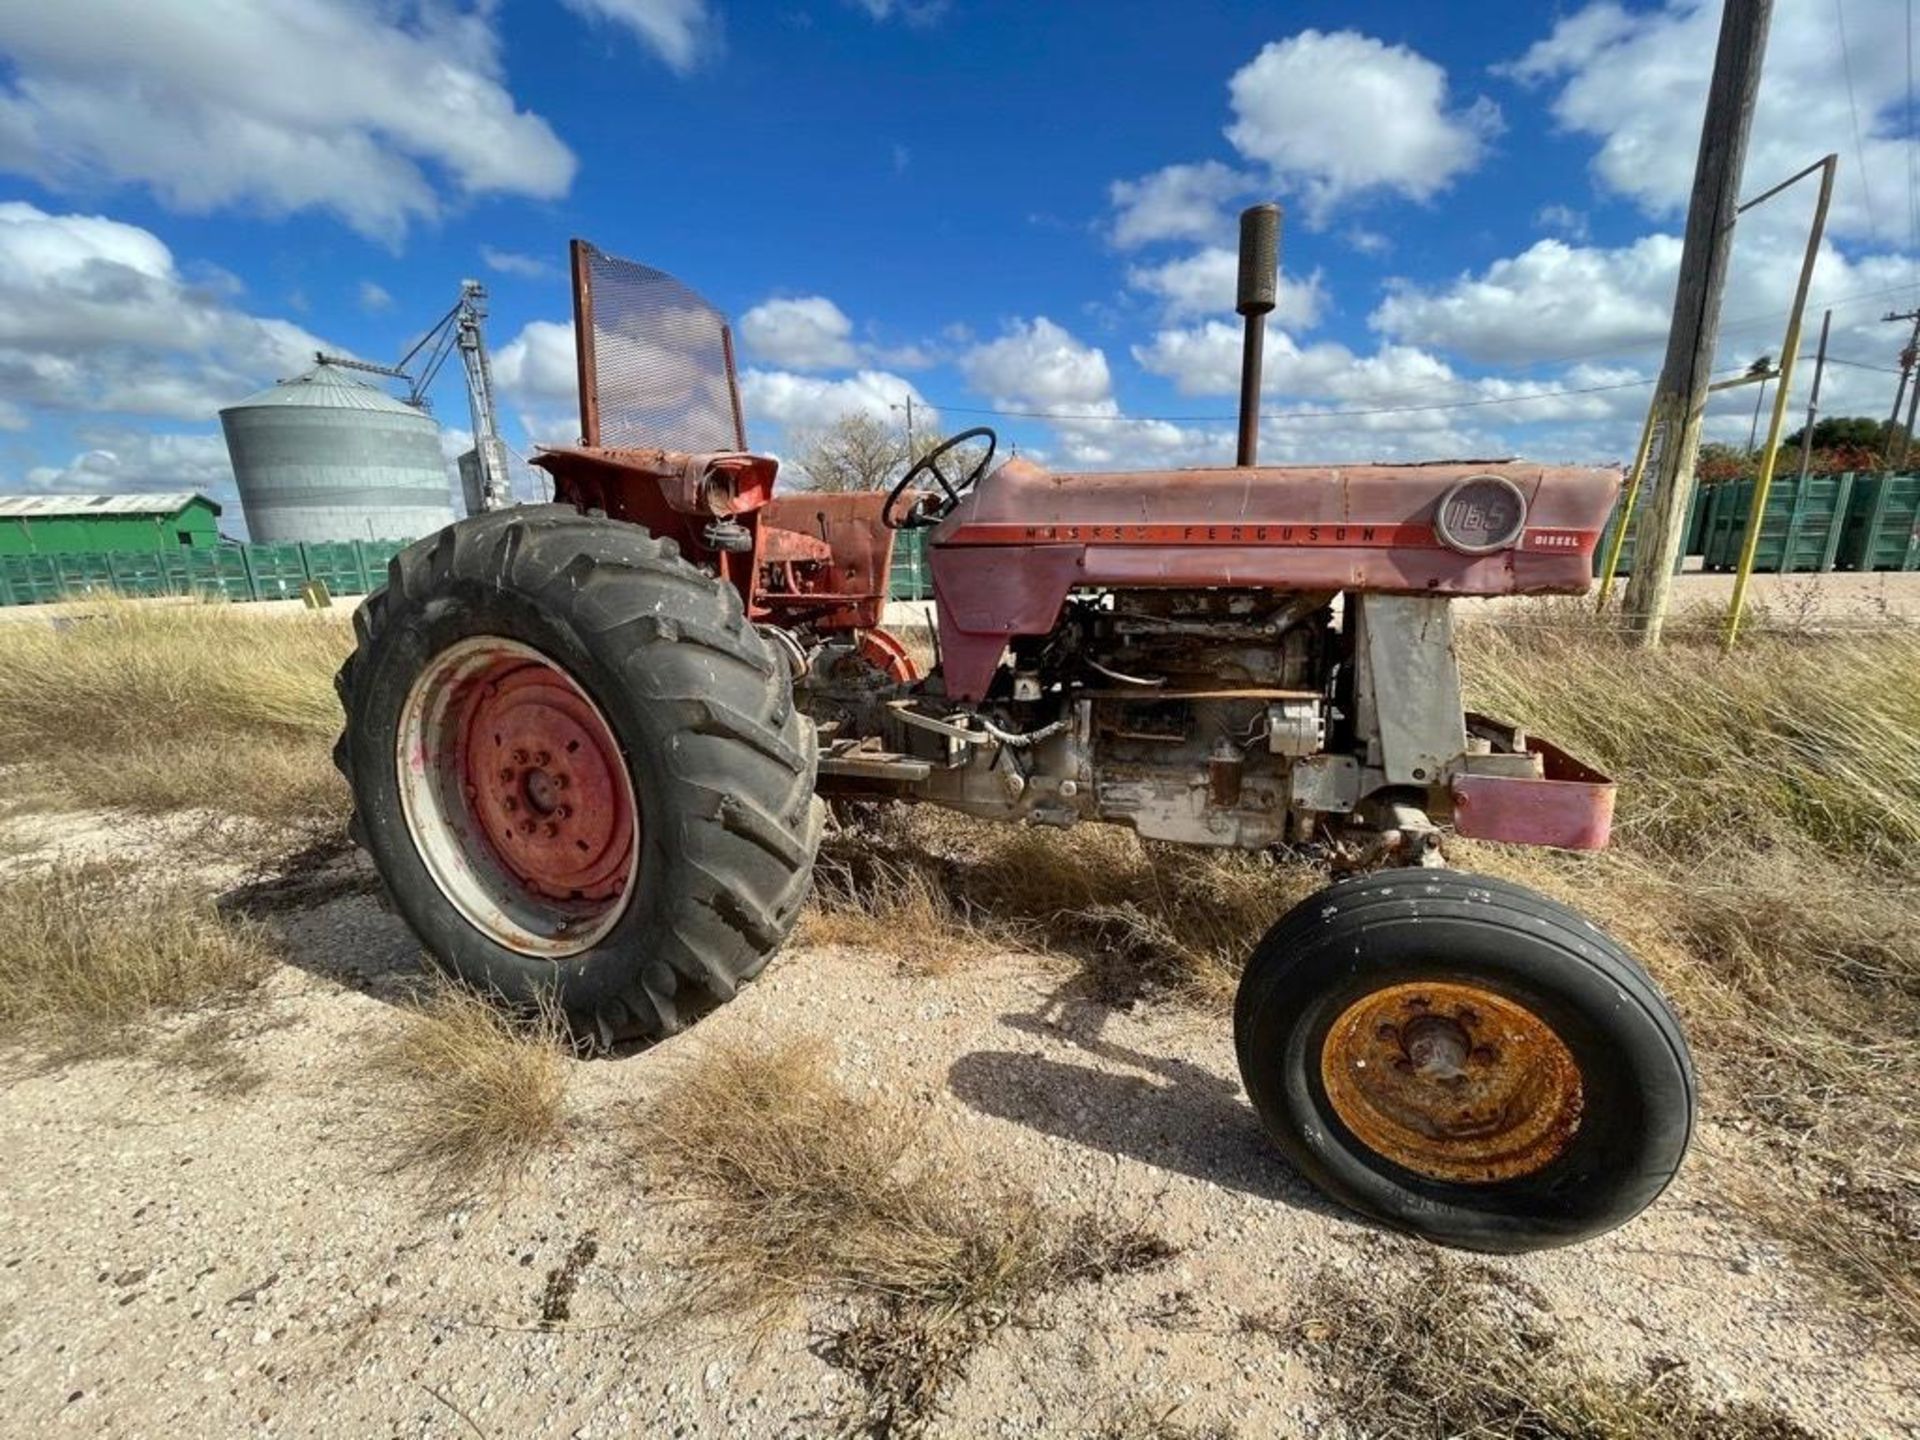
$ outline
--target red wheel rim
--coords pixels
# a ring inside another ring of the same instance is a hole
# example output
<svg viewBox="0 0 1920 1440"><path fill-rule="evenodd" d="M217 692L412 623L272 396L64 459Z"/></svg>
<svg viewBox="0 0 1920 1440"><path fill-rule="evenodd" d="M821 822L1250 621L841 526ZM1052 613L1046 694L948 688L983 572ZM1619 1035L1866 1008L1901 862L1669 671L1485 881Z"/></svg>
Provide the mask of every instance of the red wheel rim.
<svg viewBox="0 0 1920 1440"><path fill-rule="evenodd" d="M585 950L609 932L628 904L636 876L642 825L627 762L615 734L594 700L564 668L530 647L497 637L473 637L443 651L421 670L403 709L397 756L403 809L418 852L435 882L467 919L491 938L519 952L555 958Z"/></svg>
<svg viewBox="0 0 1920 1440"><path fill-rule="evenodd" d="M887 675L889 679L901 684L910 684L921 678L918 666L905 644L887 630L876 627L859 632L857 643L858 652L862 658Z"/></svg>

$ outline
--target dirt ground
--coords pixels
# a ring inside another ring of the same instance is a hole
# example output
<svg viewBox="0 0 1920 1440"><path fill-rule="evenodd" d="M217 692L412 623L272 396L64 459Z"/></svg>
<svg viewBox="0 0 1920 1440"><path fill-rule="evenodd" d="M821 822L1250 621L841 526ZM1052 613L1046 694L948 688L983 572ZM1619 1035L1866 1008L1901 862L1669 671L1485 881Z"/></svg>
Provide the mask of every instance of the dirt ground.
<svg viewBox="0 0 1920 1440"><path fill-rule="evenodd" d="M901 1095L980 1167L1026 1180L1047 1200L1140 1218L1179 1248L1163 1267L1058 1293L1032 1321L999 1331L975 1360L931 1433L953 1436L1091 1435L1110 1408L1138 1403L1194 1429L1224 1423L1241 1437L1337 1434L1307 1358L1243 1319L1283 1310L1327 1266L1364 1278L1409 1272L1425 1251L1323 1203L1268 1148L1238 1086L1226 1021L1171 1004L1111 1010L1062 995L1064 974L1020 955L983 959L942 978L906 977L890 959L841 948L789 948L739 999L687 1034L646 1052L570 1062L571 1141L498 1206L438 1210L377 1162L382 1115L359 1081L365 1046L400 1022L396 1004L419 978L418 948L347 860L268 915L292 962L233 1009L171 1019L144 1052L6 1071L0 1111L0 1434L111 1436L802 1436L829 1433L855 1386L819 1352L820 1314L799 1314L762 1341L686 1323L671 1310L687 1220L624 1167L618 1132L688 1057L712 1041L799 1032L825 1037L852 1089ZM1605 1372L1681 1367L1703 1396L1768 1403L1824 1436L1920 1436L1911 1358L1883 1349L1699 1183L1727 1140L1708 1127L1679 1183L1639 1221L1583 1247L1494 1263L1535 1290L1561 1330ZM14 816L13 838L36 854L178 868L166 826L109 816ZM166 1038L211 1023L231 1033L215 1069L164 1064ZM210 883L235 885L238 867L210 865Z"/></svg>

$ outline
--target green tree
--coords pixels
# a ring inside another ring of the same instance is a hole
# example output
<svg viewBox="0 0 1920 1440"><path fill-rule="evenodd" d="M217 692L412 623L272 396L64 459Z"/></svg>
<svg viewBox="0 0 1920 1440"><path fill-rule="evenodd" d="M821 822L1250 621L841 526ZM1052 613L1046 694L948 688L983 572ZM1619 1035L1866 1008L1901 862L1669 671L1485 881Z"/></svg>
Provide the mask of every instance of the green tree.
<svg viewBox="0 0 1920 1440"><path fill-rule="evenodd" d="M1835 416L1819 419L1813 427L1813 449L1817 451L1841 447L1881 448L1888 438L1889 426L1887 420L1863 416ZM1798 447L1805 434L1805 426L1787 437L1784 444Z"/></svg>

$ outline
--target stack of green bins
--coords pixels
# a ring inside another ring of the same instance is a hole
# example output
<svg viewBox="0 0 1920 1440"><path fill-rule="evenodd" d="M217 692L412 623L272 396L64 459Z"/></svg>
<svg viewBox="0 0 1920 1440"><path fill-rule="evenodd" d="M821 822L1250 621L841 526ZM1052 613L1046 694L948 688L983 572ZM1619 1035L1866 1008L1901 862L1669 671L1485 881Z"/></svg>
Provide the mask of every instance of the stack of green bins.
<svg viewBox="0 0 1920 1440"><path fill-rule="evenodd" d="M1849 473L1836 476L1777 476L1769 491L1753 564L1755 573L1783 573L1832 570L1854 489L1854 476ZM1725 491L1709 513L1704 551L1706 569L1730 572L1738 567L1748 511L1751 507L1755 482L1744 480L1715 488Z"/></svg>
<svg viewBox="0 0 1920 1440"><path fill-rule="evenodd" d="M1869 474L1856 477L1852 499L1837 554L1838 568L1857 571L1920 571L1920 475Z"/></svg>
<svg viewBox="0 0 1920 1440"><path fill-rule="evenodd" d="M921 530L903 530L896 532L888 598L894 601L915 601L929 598L932 593L931 577L926 565L926 532Z"/></svg>

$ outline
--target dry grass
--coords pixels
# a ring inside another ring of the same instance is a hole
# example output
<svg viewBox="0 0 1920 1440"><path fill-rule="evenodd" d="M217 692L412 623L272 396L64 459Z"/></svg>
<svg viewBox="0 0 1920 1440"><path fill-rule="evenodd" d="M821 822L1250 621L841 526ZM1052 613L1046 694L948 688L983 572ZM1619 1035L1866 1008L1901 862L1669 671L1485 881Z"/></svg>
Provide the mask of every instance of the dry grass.
<svg viewBox="0 0 1920 1440"><path fill-rule="evenodd" d="M1728 656L1710 639L1681 639L1650 655L1624 647L1569 606L1540 609L1525 628L1470 627L1464 662L1476 700L1590 755L1623 781L1614 854L1585 860L1539 852L1468 846L1462 859L1559 895L1616 933L1646 961L1685 1013L1705 1077L1706 1111L1750 1137L1744 1153L1711 1174L1718 1188L1839 1288L1846 1301L1909 1342L1920 1341L1920 1130L1910 1100L1920 1075L1920 689L1920 630L1822 637L1764 632Z"/></svg>
<svg viewBox="0 0 1920 1440"><path fill-rule="evenodd" d="M1728 835L1750 844L1787 843L1912 874L1920 835L1920 685L1920 628L1822 636L1759 633L1729 656L1711 639L1682 637L1654 652L1631 649L1594 621L1584 603L1536 606L1511 624L1472 625L1462 629L1463 661L1475 704L1522 720L1607 767L1624 785L1618 839L1632 848L1690 862L1703 844Z"/></svg>
<svg viewBox="0 0 1920 1440"><path fill-rule="evenodd" d="M814 898L802 938L815 943L865 944L897 957L907 968L940 974L969 953L1015 950L1059 956L1081 963L1092 993L1117 1004L1151 992L1170 992L1214 1006L1228 1002L1247 952L1280 913L1324 881L1311 867L1262 856L1154 844L1117 828L1017 829L934 810L884 809L828 838L817 865Z"/></svg>
<svg viewBox="0 0 1920 1440"><path fill-rule="evenodd" d="M1834 1286L1843 1305L1913 1346L1920 1341L1920 1132L1910 1100L1920 1076L1920 997L1913 980L1920 896L1911 883L1843 867L1817 853L1773 850L1712 856L1691 871L1620 855L1591 863L1478 846L1467 862L1556 894L1623 939L1652 970L1684 1014L1703 1079L1703 1107L1732 1151L1704 1173L1709 1183Z"/></svg>
<svg viewBox="0 0 1920 1440"><path fill-rule="evenodd" d="M1219 1423L1196 1426L1181 1421L1179 1407L1154 1407L1138 1403L1129 1403L1109 1409L1091 1433L1091 1440L1233 1440L1235 1432L1230 1425Z"/></svg>
<svg viewBox="0 0 1920 1440"><path fill-rule="evenodd" d="M21 767L8 777L15 790L37 790L45 801L152 812L195 808L282 823L336 822L345 812L345 791L330 763L330 746L341 725L331 679L353 640L346 620L330 616L249 616L230 604L164 605L117 602L51 623L23 619L0 626L0 754Z"/></svg>
<svg viewBox="0 0 1920 1440"><path fill-rule="evenodd" d="M18 870L0 879L0 1039L63 1058L80 1058L103 1050L135 1048L140 1024L157 1012L192 1006L258 983L277 961L264 931L254 923L219 916L209 898L188 884L125 879L106 866L56 870Z"/></svg>
<svg viewBox="0 0 1920 1440"><path fill-rule="evenodd" d="M1693 1392L1680 1361L1630 1378L1600 1374L1569 1352L1527 1290L1489 1266L1432 1259L1415 1276L1391 1280L1327 1270L1315 1276L1288 1329L1323 1373L1326 1404L1351 1432L1378 1440L1430 1440L1440 1436L1514 1440L1815 1440L1812 1434L1776 1410L1745 1404L1710 1406Z"/></svg>
<svg viewBox="0 0 1920 1440"><path fill-rule="evenodd" d="M859 1380L865 1402L846 1427L872 1434L914 1434L934 1416L946 1385L963 1372L970 1354L995 1330L1024 1316L1049 1291L1158 1263L1172 1253L1154 1234L1092 1215L1060 1215L1021 1192L982 1185L954 1167L950 1156L918 1140L916 1117L896 1101L857 1097L833 1080L828 1052L815 1041L784 1041L757 1047L710 1045L676 1079L636 1134L642 1154L669 1193L694 1201L695 1237L687 1261L695 1310L771 1321L804 1299L841 1300L851 1312L822 1339L821 1354Z"/></svg>
<svg viewBox="0 0 1920 1440"><path fill-rule="evenodd" d="M525 1018L449 982L439 982L422 1000L402 1012L398 1024L375 1042L366 1059L377 1129L373 1143L386 1173L417 1178L430 1205L505 1195L538 1155L559 1143L566 1130L565 1098L571 1060L562 1015L551 1007Z"/></svg>

